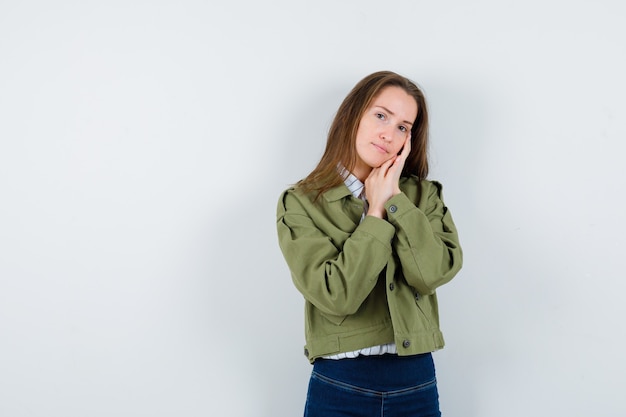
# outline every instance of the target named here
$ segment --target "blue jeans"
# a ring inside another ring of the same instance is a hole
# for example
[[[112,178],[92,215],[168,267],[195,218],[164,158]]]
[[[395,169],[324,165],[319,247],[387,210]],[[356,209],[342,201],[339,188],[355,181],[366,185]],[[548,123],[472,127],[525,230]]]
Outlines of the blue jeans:
[[[388,354],[376,356],[360,356],[354,359],[329,360],[320,358],[315,361],[309,384],[304,417],[440,417],[439,405],[434,366],[431,353],[411,356],[401,356]]]

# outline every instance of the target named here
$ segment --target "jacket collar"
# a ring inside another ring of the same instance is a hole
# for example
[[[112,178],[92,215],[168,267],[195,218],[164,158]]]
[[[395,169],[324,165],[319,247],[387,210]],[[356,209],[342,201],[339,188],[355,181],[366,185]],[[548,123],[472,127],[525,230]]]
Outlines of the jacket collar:
[[[324,199],[329,202],[333,202],[341,199],[347,196],[351,196],[352,194],[346,185],[343,183],[333,188],[332,188],[323,194]]]
[[[362,182],[356,178],[353,174],[340,164],[337,167],[338,172],[343,179],[343,183],[329,190],[324,194],[324,198],[329,202],[336,201],[351,195],[356,198],[360,198],[358,194],[362,192],[364,186]]]

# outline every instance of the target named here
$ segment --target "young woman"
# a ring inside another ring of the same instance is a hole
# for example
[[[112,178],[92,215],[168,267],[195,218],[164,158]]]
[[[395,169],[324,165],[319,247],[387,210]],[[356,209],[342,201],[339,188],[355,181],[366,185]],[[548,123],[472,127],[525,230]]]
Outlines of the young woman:
[[[424,95],[413,82],[393,72],[376,72],[360,81],[341,104],[329,131],[326,149],[317,167],[304,179],[281,195],[276,213],[279,243],[295,284],[305,299],[305,354],[313,366],[304,413],[305,417],[362,416],[440,416],[434,366],[431,352],[445,346],[439,324],[436,288],[450,281],[461,268],[462,254],[455,225],[442,199],[441,184],[427,180],[428,115]]]

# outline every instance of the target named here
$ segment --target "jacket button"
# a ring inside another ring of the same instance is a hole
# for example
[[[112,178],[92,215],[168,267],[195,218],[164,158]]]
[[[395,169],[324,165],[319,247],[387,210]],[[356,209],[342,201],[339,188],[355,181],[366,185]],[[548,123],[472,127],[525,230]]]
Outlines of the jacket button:
[[[392,291],[395,289],[395,286],[393,282],[389,284],[389,288],[391,292]]]
[[[393,205],[392,204],[389,208],[389,210],[391,213],[395,213],[397,210],[397,206]]]
[[[404,348],[408,348],[410,345],[411,344],[409,340],[404,340],[402,344],[402,345]]]

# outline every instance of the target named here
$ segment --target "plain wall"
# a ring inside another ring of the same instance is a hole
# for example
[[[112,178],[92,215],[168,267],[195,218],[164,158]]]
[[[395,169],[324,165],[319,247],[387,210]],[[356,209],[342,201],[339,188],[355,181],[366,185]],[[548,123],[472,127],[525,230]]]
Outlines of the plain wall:
[[[311,171],[323,151],[327,129],[341,100],[358,80],[376,70],[394,70],[420,83],[427,95],[431,113],[431,178],[443,182],[445,199],[460,230],[466,264],[456,279],[439,291],[442,326],[448,346],[435,354],[442,410],[448,417],[625,416],[624,301],[626,105],[626,4],[620,1],[370,1],[113,1],[1,1],[0,6],[0,415],[4,417],[193,416],[296,416],[302,413],[310,367],[303,354],[303,301],[291,282],[276,241],[275,210],[279,192]]]

